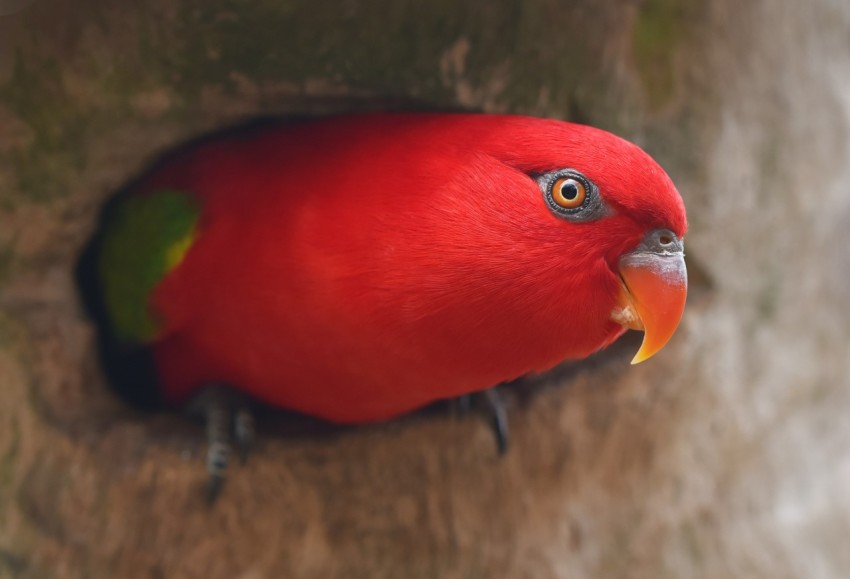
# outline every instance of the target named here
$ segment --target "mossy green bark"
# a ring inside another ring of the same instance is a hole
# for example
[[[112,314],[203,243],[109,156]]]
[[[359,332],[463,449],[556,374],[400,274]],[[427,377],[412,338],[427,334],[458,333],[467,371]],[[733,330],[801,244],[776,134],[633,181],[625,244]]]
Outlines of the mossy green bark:
[[[675,89],[676,72],[674,59],[694,20],[694,11],[689,0],[646,0],[638,9],[633,38],[633,48],[637,70],[641,77],[651,107],[659,107],[670,101]]]
[[[50,12],[58,7],[54,0],[38,0],[15,17],[18,27],[11,26],[2,50],[14,55],[5,81],[0,81],[0,104],[28,129],[30,138],[10,151],[5,165],[14,173],[15,194],[7,197],[45,202],[68,194],[67,181],[86,169],[92,143],[130,118],[146,123],[151,115],[185,126],[204,122],[204,99],[214,93],[242,99],[246,92],[281,86],[309,101],[309,93],[371,95],[374,100],[402,99],[429,108],[483,108],[553,114],[615,128],[639,106],[615,75],[604,49],[611,35],[624,25],[615,8],[596,10],[588,0],[564,4],[553,0],[456,3],[448,0],[424,3],[410,1],[338,2],[220,0],[124,4],[87,0],[60,9],[55,19]],[[669,94],[674,73],[669,55],[684,39],[681,0],[652,0],[639,10],[634,33],[635,60],[653,103],[663,102]],[[267,102],[261,106],[276,113],[296,112],[305,105],[290,101],[286,108]]]

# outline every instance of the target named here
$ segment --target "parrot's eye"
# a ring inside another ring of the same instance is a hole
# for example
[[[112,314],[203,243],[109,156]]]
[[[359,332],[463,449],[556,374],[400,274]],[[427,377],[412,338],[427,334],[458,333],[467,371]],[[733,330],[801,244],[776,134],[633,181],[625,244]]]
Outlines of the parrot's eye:
[[[582,222],[595,220],[607,214],[607,210],[600,196],[596,185],[579,172],[573,169],[563,169],[541,175],[534,175],[550,209],[557,216],[573,221]]]
[[[552,200],[559,206],[565,209],[574,209],[580,207],[586,199],[587,195],[587,190],[583,183],[572,177],[562,177],[555,182],[552,188]]]

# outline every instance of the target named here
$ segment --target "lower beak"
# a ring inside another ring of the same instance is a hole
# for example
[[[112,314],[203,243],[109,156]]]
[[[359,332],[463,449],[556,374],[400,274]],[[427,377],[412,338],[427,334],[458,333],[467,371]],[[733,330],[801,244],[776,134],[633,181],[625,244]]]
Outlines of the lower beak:
[[[618,306],[612,313],[611,318],[625,327],[644,331],[644,338],[641,346],[631,363],[635,364],[647,360],[663,348],[675,332],[683,313],[687,294],[687,277],[682,241],[668,229],[651,231],[636,250],[623,256],[619,263],[619,270],[623,285]]]

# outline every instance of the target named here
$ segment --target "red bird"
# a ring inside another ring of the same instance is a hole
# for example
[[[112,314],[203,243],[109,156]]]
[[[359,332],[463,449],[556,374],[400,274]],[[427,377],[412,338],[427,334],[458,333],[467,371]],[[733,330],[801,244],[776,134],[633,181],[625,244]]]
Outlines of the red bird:
[[[634,363],[654,355],[672,336],[685,306],[686,282],[682,240],[687,227],[683,201],[666,173],[640,148],[607,132],[578,124],[524,117],[485,115],[377,114],[278,124],[245,130],[205,141],[174,155],[106,207],[102,228],[87,252],[96,284],[96,309],[109,321],[101,336],[101,348],[126,359],[151,358],[155,376],[125,372],[126,392],[179,407],[210,385],[225,384],[266,403],[341,423],[362,423],[387,419],[437,400],[479,391],[527,374],[547,370],[565,360],[583,358],[609,345],[629,327],[646,331]]]

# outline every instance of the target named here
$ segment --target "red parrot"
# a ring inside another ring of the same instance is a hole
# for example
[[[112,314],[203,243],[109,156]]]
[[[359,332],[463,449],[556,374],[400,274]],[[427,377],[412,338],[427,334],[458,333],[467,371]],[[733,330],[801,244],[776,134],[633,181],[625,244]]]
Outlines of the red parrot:
[[[151,373],[124,372],[125,394],[177,407],[211,384],[225,384],[263,402],[339,423],[363,423],[387,419],[440,399],[456,397],[590,355],[612,343],[628,328],[644,330],[644,341],[633,362],[649,359],[670,339],[683,312],[687,287],[682,242],[687,226],[683,201],[667,174],[639,147],[602,130],[565,122],[518,116],[454,114],[373,114],[264,125],[208,139],[169,157],[105,208],[101,229],[88,249],[97,309],[108,322],[100,337],[102,350],[152,362]]]

